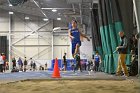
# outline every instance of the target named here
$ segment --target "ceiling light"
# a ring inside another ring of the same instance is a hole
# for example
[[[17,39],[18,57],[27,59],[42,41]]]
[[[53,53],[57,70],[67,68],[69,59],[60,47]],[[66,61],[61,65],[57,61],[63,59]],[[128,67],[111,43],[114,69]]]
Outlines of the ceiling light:
[[[61,18],[57,18],[57,20],[61,20]]]
[[[56,9],[52,9],[52,12],[57,12],[57,10]]]
[[[14,6],[11,4],[9,4],[9,6]]]
[[[50,19],[45,18],[42,20],[47,21]]]
[[[25,19],[27,20],[31,19],[30,18],[26,16]]]
[[[13,12],[9,12],[9,14],[13,14]]]

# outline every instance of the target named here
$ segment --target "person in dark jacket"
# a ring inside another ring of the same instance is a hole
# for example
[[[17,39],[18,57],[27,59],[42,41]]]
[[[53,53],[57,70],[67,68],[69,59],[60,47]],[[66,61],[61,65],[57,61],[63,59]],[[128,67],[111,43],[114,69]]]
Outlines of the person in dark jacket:
[[[13,65],[13,69],[17,68],[16,67],[16,61],[15,56],[12,60]]]
[[[27,66],[27,60],[25,56],[24,63],[24,72],[26,72]]]
[[[64,71],[68,70],[67,69],[67,64],[66,57],[66,53],[64,53],[63,59]]]
[[[125,76],[127,77],[128,76],[128,72],[125,62],[127,51],[127,39],[125,35],[124,36],[124,32],[120,31],[122,32],[119,32],[120,40],[121,41],[120,45],[115,49],[118,50],[119,54],[118,59],[118,65],[116,75],[120,75],[121,73],[121,71],[123,71]]]
[[[37,70],[36,69],[36,63],[34,61],[33,66],[33,71]]]
[[[22,71],[23,71],[23,63],[20,57],[19,57],[18,61],[17,61],[19,66],[19,70]]]

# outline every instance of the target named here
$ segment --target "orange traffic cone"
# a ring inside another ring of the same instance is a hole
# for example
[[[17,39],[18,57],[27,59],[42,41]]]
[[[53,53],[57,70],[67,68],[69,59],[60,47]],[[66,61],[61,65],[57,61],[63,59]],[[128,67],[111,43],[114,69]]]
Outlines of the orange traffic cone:
[[[54,70],[52,76],[52,78],[61,78],[60,75],[58,64],[58,62],[57,58],[55,59]]]

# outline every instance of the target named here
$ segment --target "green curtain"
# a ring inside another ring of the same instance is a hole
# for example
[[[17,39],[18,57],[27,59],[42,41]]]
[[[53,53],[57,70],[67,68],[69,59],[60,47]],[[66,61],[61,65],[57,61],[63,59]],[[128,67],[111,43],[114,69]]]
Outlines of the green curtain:
[[[123,26],[122,22],[120,9],[119,6],[118,0],[99,0],[99,16],[100,32],[102,44],[102,48],[103,52],[102,51],[103,62],[102,62],[103,64],[104,72],[109,73],[115,73],[116,71],[116,70],[118,63],[118,54],[113,54],[113,50],[114,52],[116,48],[119,44],[120,42],[120,37],[118,36],[118,32],[123,31]],[[128,64],[130,63],[130,56],[131,55],[127,54],[126,61],[127,65]]]

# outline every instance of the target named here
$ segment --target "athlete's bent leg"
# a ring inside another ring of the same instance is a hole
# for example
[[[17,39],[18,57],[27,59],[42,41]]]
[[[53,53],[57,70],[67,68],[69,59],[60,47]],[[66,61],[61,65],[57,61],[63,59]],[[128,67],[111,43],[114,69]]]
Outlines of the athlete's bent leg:
[[[76,44],[75,53],[76,54],[80,53],[79,52],[80,45],[78,44]]]

